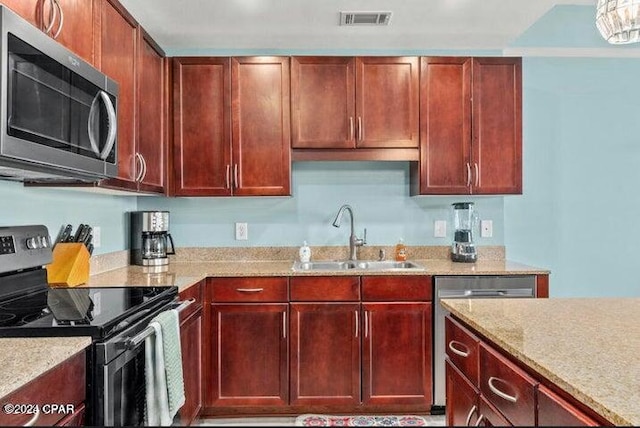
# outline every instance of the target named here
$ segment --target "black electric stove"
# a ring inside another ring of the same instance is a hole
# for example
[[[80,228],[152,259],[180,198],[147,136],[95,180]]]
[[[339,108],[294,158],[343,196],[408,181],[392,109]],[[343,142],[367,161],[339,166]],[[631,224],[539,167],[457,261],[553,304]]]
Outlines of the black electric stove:
[[[149,335],[149,323],[159,312],[176,308],[178,291],[176,286],[158,287],[148,287],[52,288],[48,286],[45,266],[52,261],[52,244],[46,226],[17,226],[13,227],[0,227],[0,337],[51,337],[90,336],[93,342],[86,352],[87,360],[87,374],[86,425],[99,426],[123,426],[142,425],[143,413],[145,337]]]

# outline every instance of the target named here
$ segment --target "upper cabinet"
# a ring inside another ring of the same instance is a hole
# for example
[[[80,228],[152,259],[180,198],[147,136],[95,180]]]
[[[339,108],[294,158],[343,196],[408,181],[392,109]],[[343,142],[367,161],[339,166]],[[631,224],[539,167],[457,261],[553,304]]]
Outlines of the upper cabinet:
[[[174,171],[176,196],[290,196],[290,136],[289,57],[205,58],[174,58],[173,71],[174,137]]]
[[[488,58],[424,57],[421,61],[421,113],[420,117],[421,139],[420,164],[412,166],[414,174],[412,185],[412,194],[522,194],[521,79],[521,58]]]
[[[367,153],[366,149],[395,149],[417,148],[419,144],[419,61],[417,57],[293,57],[291,78],[292,106],[292,149],[363,149],[361,153]],[[298,150],[293,159],[307,160],[324,159],[327,152]],[[342,151],[338,158],[350,160],[356,151]]]
[[[54,38],[60,43],[90,63],[95,63],[94,52],[94,14],[99,6],[99,0],[2,0],[2,4],[7,6],[37,27]]]

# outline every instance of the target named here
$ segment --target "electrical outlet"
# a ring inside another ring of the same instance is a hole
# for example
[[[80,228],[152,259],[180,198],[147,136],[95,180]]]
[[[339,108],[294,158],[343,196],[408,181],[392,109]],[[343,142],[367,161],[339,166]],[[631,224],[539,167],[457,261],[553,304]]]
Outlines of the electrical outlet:
[[[492,237],[493,233],[493,227],[492,220],[482,220],[481,223],[481,237],[488,238]]]
[[[94,248],[98,248],[101,247],[101,228],[98,226],[96,226],[92,228],[92,233],[93,237],[91,243],[93,244]]]
[[[248,238],[248,224],[246,223],[235,223],[235,239],[238,240],[247,240]]]
[[[446,236],[447,222],[444,220],[436,220],[434,223],[434,237],[443,238],[447,237]]]

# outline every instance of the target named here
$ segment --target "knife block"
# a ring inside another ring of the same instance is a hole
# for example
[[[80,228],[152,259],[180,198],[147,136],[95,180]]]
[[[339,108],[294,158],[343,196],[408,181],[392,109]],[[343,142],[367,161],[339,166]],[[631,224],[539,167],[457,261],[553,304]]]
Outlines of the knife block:
[[[90,265],[89,261],[90,255],[85,245],[81,243],[57,243],[53,250],[53,262],[46,266],[47,274],[47,281],[50,286],[75,286],[84,284],[89,280]]]

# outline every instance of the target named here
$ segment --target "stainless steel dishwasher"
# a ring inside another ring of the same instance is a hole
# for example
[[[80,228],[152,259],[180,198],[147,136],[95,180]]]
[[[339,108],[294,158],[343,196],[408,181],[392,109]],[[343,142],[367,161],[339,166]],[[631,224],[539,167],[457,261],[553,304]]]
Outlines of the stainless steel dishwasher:
[[[433,382],[434,412],[444,411],[446,393],[445,384],[445,331],[444,318],[448,312],[440,304],[441,299],[499,298],[533,298],[536,294],[536,275],[506,275],[502,276],[435,276],[434,293],[435,307],[434,311],[433,376]]]

